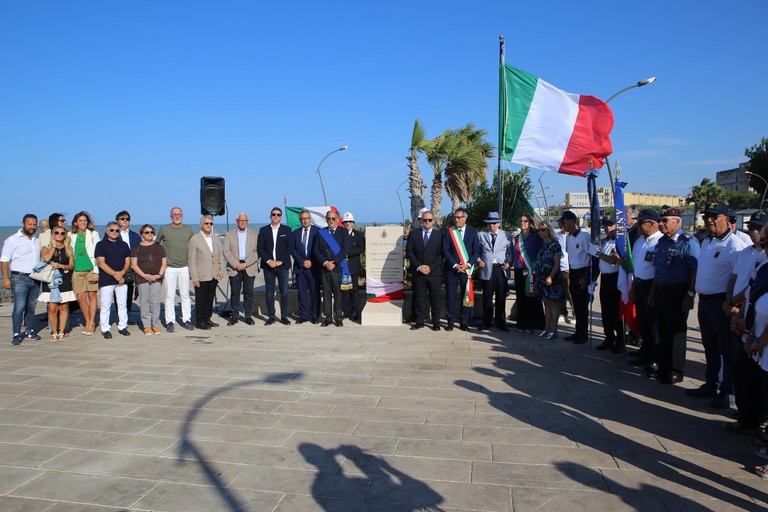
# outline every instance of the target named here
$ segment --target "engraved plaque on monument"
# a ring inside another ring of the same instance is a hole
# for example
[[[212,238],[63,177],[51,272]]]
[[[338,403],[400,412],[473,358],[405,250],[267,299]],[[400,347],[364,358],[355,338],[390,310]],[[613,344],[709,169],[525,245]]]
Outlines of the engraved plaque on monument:
[[[404,297],[404,287],[403,283],[404,261],[403,229],[401,225],[389,225],[385,226],[368,226],[365,233],[366,243],[366,293],[367,303],[362,312],[362,325],[379,326],[397,326],[402,325],[402,312]]]

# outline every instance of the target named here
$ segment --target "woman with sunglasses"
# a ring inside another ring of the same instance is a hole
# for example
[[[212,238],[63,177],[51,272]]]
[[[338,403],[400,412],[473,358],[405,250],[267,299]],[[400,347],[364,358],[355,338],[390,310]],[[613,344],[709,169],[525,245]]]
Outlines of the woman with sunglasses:
[[[85,327],[82,332],[87,336],[93,335],[95,328],[95,317],[97,308],[98,274],[98,265],[94,254],[95,246],[100,240],[98,233],[92,228],[94,224],[90,214],[84,211],[76,214],[72,222],[72,230],[69,234],[70,243],[73,247],[74,261],[74,271],[72,275],[72,287],[85,320]]]
[[[545,321],[544,331],[539,335],[549,340],[558,338],[558,322],[560,302],[565,300],[565,295],[562,283],[562,275],[560,271],[560,260],[562,256],[562,248],[558,240],[553,226],[548,222],[539,222],[538,234],[543,242],[537,256],[535,268],[537,297],[543,301]]]
[[[72,289],[72,272],[75,260],[67,230],[59,225],[51,230],[51,241],[41,251],[41,259],[49,264],[59,274],[54,279],[54,284],[43,283],[43,291],[37,300],[48,304],[47,310],[52,336],[51,341],[61,341],[66,336],[65,331],[69,314],[69,302],[75,301],[76,297]]]
[[[543,329],[545,325],[544,314],[541,301],[536,295],[534,288],[534,269],[538,252],[542,244],[542,240],[537,233],[533,216],[524,213],[520,220],[520,233],[513,238],[512,257],[514,268],[514,277],[517,311],[517,328],[520,333],[533,332]]]
[[[160,313],[160,305],[162,301],[161,291],[163,278],[167,265],[165,249],[154,240],[155,230],[151,224],[145,224],[140,231],[142,238],[141,243],[133,247],[131,255],[131,264],[136,276],[136,281],[139,293],[139,303],[142,326],[146,336],[157,335],[161,333]]]

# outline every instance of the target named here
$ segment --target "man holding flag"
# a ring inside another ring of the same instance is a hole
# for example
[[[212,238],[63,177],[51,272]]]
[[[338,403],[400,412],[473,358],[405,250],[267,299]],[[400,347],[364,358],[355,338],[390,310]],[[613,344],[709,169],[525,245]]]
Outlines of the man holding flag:
[[[480,245],[476,230],[472,227],[466,225],[467,213],[463,208],[459,208],[454,211],[453,215],[455,226],[447,228],[443,238],[443,252],[445,260],[446,284],[446,301],[447,331],[453,330],[455,321],[456,287],[460,285],[462,300],[459,316],[459,328],[463,331],[468,331],[470,313],[474,305],[474,290],[471,275],[480,254]]]

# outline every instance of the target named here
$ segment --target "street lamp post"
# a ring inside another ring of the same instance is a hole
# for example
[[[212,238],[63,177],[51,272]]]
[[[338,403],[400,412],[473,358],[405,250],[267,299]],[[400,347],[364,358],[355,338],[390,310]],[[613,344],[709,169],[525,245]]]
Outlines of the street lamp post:
[[[346,145],[332,151],[325,156],[320,162],[317,167],[316,171],[319,177],[322,191],[324,200],[324,206],[328,206],[326,195],[322,179],[321,171],[320,169],[322,164],[328,157],[337,152],[346,150],[350,147]]]
[[[762,197],[759,208],[761,211],[766,198],[766,192],[768,192],[768,182],[766,179],[759,175],[750,171],[745,171],[745,174],[756,177],[763,181],[765,185],[764,191]]]
[[[647,85],[656,81],[656,77],[651,77],[644,80],[639,81],[635,84],[624,88],[618,91],[611,96],[606,100],[606,104],[608,103],[621,94],[634,88],[639,88]],[[614,179],[612,171],[610,165],[609,158],[607,157],[605,158],[610,183],[611,189],[610,193],[612,198],[614,197]]]
[[[405,226],[405,219],[403,207],[400,194],[399,193],[401,187],[405,184],[409,182],[409,178],[408,178],[399,184],[396,190],[396,192],[398,199],[401,212],[401,216],[403,221],[403,225]]]

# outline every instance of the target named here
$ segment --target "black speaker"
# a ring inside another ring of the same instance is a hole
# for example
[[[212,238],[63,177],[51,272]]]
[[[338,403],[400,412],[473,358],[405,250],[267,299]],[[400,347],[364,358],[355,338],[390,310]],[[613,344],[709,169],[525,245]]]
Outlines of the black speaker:
[[[201,177],[201,183],[200,194],[201,214],[205,215],[220,216],[225,214],[225,182],[224,178],[218,177]]]

